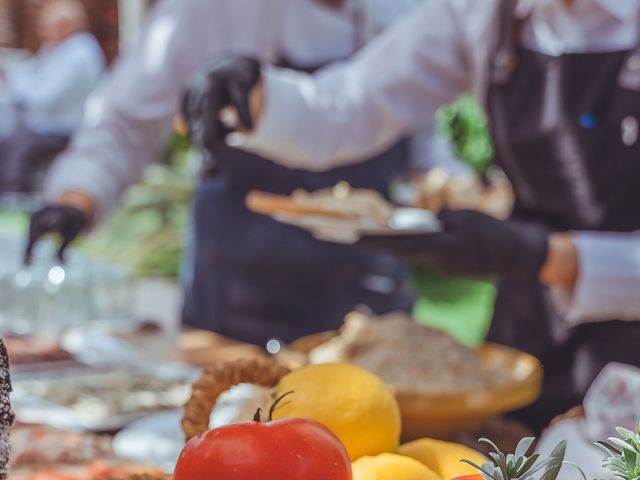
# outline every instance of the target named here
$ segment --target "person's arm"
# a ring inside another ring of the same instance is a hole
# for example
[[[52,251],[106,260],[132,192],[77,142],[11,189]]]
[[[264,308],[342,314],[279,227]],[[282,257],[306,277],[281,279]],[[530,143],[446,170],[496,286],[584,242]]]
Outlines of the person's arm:
[[[87,104],[86,118],[83,126],[75,136],[69,149],[54,164],[46,182],[46,197],[51,202],[76,206],[93,215],[102,215],[113,207],[124,190],[140,178],[146,166],[157,158],[169,139],[172,131],[174,117],[178,111],[181,97],[190,77],[197,68],[208,60],[207,54],[213,51],[201,47],[205,41],[216,43],[222,48],[225,34],[223,29],[225,8],[221,8],[218,18],[203,14],[210,10],[204,3],[194,0],[166,0],[159,3],[151,14],[146,27],[134,48],[121,59],[101,90]]]
[[[640,240],[640,232],[628,233],[593,232],[578,232],[571,234],[557,234],[551,237],[549,256],[540,277],[544,283],[560,289],[569,298],[569,307],[566,315],[567,321],[571,324],[612,319],[629,320],[640,320]]]
[[[549,236],[549,251],[545,262],[540,272],[539,278],[541,283],[553,287],[560,288],[566,292],[573,292],[577,283],[580,269],[578,249],[576,244],[576,240],[572,234],[556,233]]]
[[[265,96],[264,111],[254,131],[249,134],[232,134],[228,139],[231,144],[267,156],[289,167],[322,170],[346,163],[359,161],[382,151],[401,136],[411,133],[431,121],[437,108],[472,88],[471,52],[465,40],[466,33],[462,27],[459,8],[465,2],[452,2],[448,0],[430,0],[406,19],[398,23],[370,44],[349,63],[332,67],[314,76],[268,68],[264,72]],[[488,27],[480,21],[479,30]]]

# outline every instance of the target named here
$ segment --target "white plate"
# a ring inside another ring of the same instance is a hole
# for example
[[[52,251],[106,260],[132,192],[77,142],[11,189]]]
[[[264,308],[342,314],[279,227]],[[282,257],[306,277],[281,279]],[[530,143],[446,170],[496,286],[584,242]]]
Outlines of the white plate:
[[[183,410],[175,410],[150,416],[133,423],[116,435],[113,442],[114,453],[119,457],[135,463],[159,467],[167,473],[173,472],[175,464],[184,445],[184,435],[180,427]],[[243,384],[235,387],[221,395],[211,416],[210,426],[217,427],[239,421],[250,420],[258,407],[264,407],[269,390],[251,385]]]
[[[113,442],[113,449],[115,454],[122,459],[138,464],[154,466],[161,469],[167,473],[173,472],[175,464],[184,445],[184,435],[180,427],[183,411],[179,409],[154,415],[134,422],[115,436]]]
[[[273,216],[278,221],[307,230],[318,239],[335,243],[351,244],[356,242],[363,236],[378,236],[391,235],[395,236],[412,235],[420,235],[441,232],[442,225],[433,213],[427,210],[415,208],[397,208],[387,225],[383,226],[372,220],[349,220],[319,216],[296,216],[281,214]]]
[[[92,376],[101,374],[99,370],[83,367],[71,369],[45,372],[23,373],[14,376],[14,390],[11,397],[17,419],[23,423],[42,424],[56,428],[74,431],[92,431],[101,432],[118,430],[136,420],[154,413],[147,410],[112,416],[100,415],[100,405],[80,411],[46,400],[41,396],[30,392],[21,387],[23,382],[42,382],[43,388],[63,377],[73,377],[80,378],[85,375]],[[132,376],[138,373],[150,374],[163,379],[175,379],[185,383],[193,383],[199,376],[200,370],[184,364],[174,363],[157,363],[142,365],[131,365],[127,367]],[[190,389],[185,389],[185,399],[173,404],[180,404],[188,398]],[[155,412],[164,410],[160,406]],[[119,364],[118,369],[126,368]]]

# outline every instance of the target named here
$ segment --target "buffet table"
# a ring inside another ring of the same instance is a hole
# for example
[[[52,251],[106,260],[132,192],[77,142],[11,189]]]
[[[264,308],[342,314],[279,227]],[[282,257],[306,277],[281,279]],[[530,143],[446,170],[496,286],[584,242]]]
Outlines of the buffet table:
[[[162,468],[162,461],[135,462],[136,453],[132,451],[132,458],[121,458],[116,455],[117,445],[114,441],[124,425],[116,418],[111,428],[108,421],[101,427],[85,429],[81,424],[69,423],[57,410],[51,410],[58,418],[47,418],[48,411],[42,414],[47,424],[17,422],[13,434],[12,473],[9,480],[52,480],[56,479],[83,480],[90,474],[92,479],[106,478],[113,479],[127,478],[130,464]],[[265,358],[265,354],[257,347],[240,343],[210,332],[195,330],[185,330],[178,335],[173,349],[167,349],[167,340],[151,325],[144,325],[134,334],[119,337],[134,351],[157,361],[165,373],[171,365],[184,364],[193,367],[196,374],[204,366],[232,361],[241,358]],[[51,360],[49,366],[32,356],[21,355],[20,360],[27,362],[40,372],[36,374],[30,366],[23,365],[14,367],[14,383],[20,387],[28,379],[43,377],[43,382],[51,376],[61,382],[67,382],[67,374],[79,378],[87,372],[101,372],[105,367],[82,368],[42,347],[41,352]],[[171,409],[165,413],[149,411],[150,419],[172,416],[172,428],[178,432],[180,411]],[[19,417],[28,416],[29,403],[24,404],[20,399],[17,406]],[[115,378],[109,378],[108,382],[116,382]],[[97,408],[87,404],[86,409]],[[141,371],[146,374],[147,365]],[[133,371],[131,377],[140,374]],[[193,375],[187,370],[186,376]],[[142,384],[134,388],[144,388]]]
[[[149,417],[134,421],[123,430],[124,426],[114,422],[113,427],[86,429],[73,427],[69,430],[61,427],[64,423],[56,425],[27,425],[19,423],[14,432],[14,455],[15,469],[10,479],[15,480],[65,479],[80,480],[91,471],[92,478],[125,478],[130,464],[149,466],[171,471],[171,455],[176,456],[183,441],[179,425],[182,412],[177,409],[161,413],[149,412]],[[218,365],[240,359],[265,359],[271,356],[258,347],[241,343],[210,332],[198,330],[184,330],[178,336],[173,349],[168,349],[166,341],[151,325],[143,325],[135,334],[120,335],[119,339],[125,342],[134,351],[147,355],[163,365],[180,361],[198,369],[211,365]],[[477,437],[489,436],[507,451],[512,451],[519,440],[532,433],[519,423],[502,418],[492,422],[480,431],[466,432],[452,439],[478,449]],[[213,422],[224,423],[226,416],[237,414],[239,408],[256,409],[249,399],[250,393],[240,390],[241,408],[223,401],[218,417],[212,416]],[[80,476],[59,476],[59,464],[65,464],[64,470],[76,471],[82,465]],[[72,366],[62,366],[61,372]],[[20,383],[20,372],[17,377]]]

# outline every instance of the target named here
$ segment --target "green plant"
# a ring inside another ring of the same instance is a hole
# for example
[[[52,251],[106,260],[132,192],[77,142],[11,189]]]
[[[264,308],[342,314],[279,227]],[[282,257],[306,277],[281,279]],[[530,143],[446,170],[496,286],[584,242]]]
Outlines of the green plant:
[[[190,218],[190,203],[195,184],[195,179],[186,158],[189,147],[188,139],[177,134],[173,139],[163,160],[147,169],[142,181],[128,190],[120,206],[109,219],[88,238],[81,247],[87,253],[114,263],[127,265],[135,276],[159,276],[173,278],[178,277],[181,260],[184,255],[187,234]]]
[[[486,116],[479,102],[473,96],[463,96],[452,104],[440,110],[437,117],[439,132],[452,143],[458,157],[469,164],[478,174],[484,177],[493,160],[493,149]]]
[[[634,431],[619,427],[615,429],[621,438],[612,437],[608,439],[608,442],[598,442],[595,444],[599,446],[609,455],[604,462],[604,467],[617,477],[627,480],[631,480],[640,478],[640,426]]]
[[[542,458],[540,454],[534,454],[527,456],[535,440],[530,436],[520,441],[514,454],[504,454],[494,443],[487,439],[480,439],[481,442],[489,444],[493,450],[489,455],[492,461],[481,466],[467,460],[461,460],[480,471],[486,480],[556,480],[564,461],[567,443],[563,441],[557,445],[548,458]]]

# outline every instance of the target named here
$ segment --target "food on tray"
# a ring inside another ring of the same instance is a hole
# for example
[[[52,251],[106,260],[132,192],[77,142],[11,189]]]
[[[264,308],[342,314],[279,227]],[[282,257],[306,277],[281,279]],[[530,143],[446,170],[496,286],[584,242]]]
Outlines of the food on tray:
[[[190,440],[183,450],[178,460],[174,474],[174,480],[214,479],[237,480],[265,478],[283,480],[299,480],[305,478],[315,478],[329,480],[351,480],[350,462],[346,450],[334,433],[324,426],[313,420],[298,418],[290,418],[272,421],[272,412],[295,394],[289,392],[276,400],[270,408],[267,420],[263,424],[259,410],[253,421],[237,423],[211,430]]]
[[[11,465],[15,469],[26,467],[33,468],[37,466],[76,465],[87,463],[95,460],[113,457],[111,442],[111,437],[104,435],[98,435],[87,433],[82,434],[58,430],[50,427],[37,425],[16,425],[11,433],[12,457]]]
[[[511,185],[503,174],[494,175],[486,184],[478,177],[473,174],[452,176],[449,172],[441,168],[435,168],[426,174],[413,181],[410,187],[413,191],[411,205],[421,208],[425,208],[437,212],[444,208],[453,209],[468,209],[477,210],[499,218],[504,218],[508,217],[513,207],[514,195]]]
[[[166,409],[180,408],[189,397],[191,379],[174,376],[162,376],[159,372],[140,370],[122,367],[94,370],[70,370],[62,374],[40,378],[21,379],[15,382],[14,391],[21,398],[37,399],[48,404],[66,408],[84,422],[95,423],[111,420],[116,417],[134,415]]]
[[[123,465],[116,463],[112,463],[99,461],[80,467],[64,467],[25,471],[15,471],[11,473],[9,480],[128,480],[132,478],[144,477],[148,471],[151,479],[163,479],[160,473],[155,470]]]
[[[366,456],[360,458],[354,462],[352,466],[353,474],[353,480],[442,480],[442,478],[414,459],[391,453],[386,453],[374,457]]]
[[[401,430],[401,421],[399,407],[393,394],[381,379],[363,369],[350,364],[323,364],[304,367],[283,377],[274,390],[274,396],[277,397],[288,392],[294,392],[274,413],[274,418],[293,418],[298,417],[314,419],[331,429],[345,445],[352,460],[364,455],[373,455],[396,450]]]
[[[72,354],[68,352],[57,342],[31,337],[11,336],[3,338],[4,340],[12,366],[26,366],[36,364],[55,362],[68,362],[74,360]]]
[[[453,479],[469,475],[473,475],[478,473],[476,469],[468,464],[460,462],[463,458],[479,465],[485,464],[489,460],[484,455],[470,448],[460,444],[425,438],[408,443],[400,446],[398,450],[399,454],[411,458],[420,462],[442,479]]]
[[[340,183],[333,188],[310,192],[302,190],[295,190],[291,196],[286,196],[254,191],[247,196],[247,206],[255,212],[272,215],[282,214],[300,216],[321,216],[339,219],[354,220],[365,220],[383,226],[387,224],[393,213],[394,207],[381,195],[373,190],[359,189],[352,189],[347,183]]]
[[[354,364],[373,372],[398,391],[451,392],[488,387],[500,381],[499,371],[484,371],[477,351],[460,344],[445,332],[420,325],[407,315],[400,313],[391,314],[377,318],[356,312],[348,315],[339,335],[312,350],[309,355],[310,363],[346,362]]]

